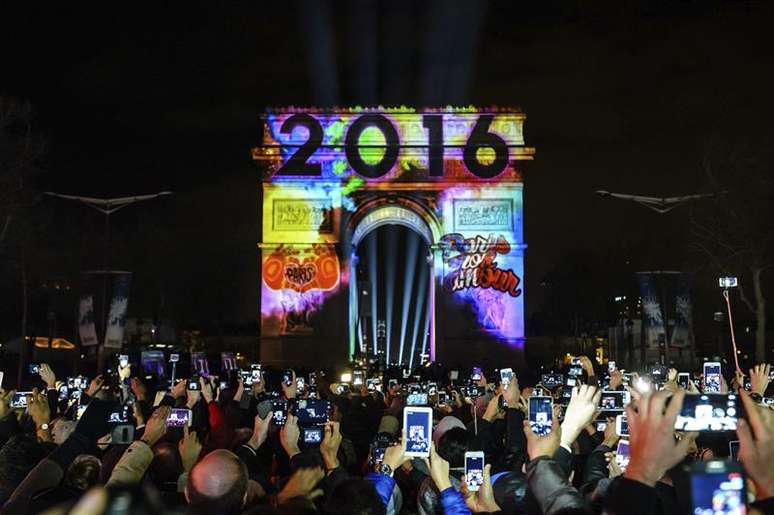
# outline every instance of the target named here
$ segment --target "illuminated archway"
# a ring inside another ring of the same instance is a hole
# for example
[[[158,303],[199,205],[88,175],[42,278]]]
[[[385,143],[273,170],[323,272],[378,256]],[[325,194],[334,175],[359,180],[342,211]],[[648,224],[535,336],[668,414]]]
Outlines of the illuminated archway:
[[[410,199],[400,199],[400,204],[393,198],[388,204],[378,200],[372,204],[365,204],[354,217],[351,226],[351,238],[352,251],[349,262],[349,314],[350,354],[354,356],[357,348],[364,354],[372,350],[376,355],[378,347],[376,309],[377,302],[375,287],[375,276],[368,281],[371,298],[371,305],[363,306],[370,315],[371,321],[370,327],[362,327],[364,310],[361,310],[361,290],[358,285],[357,273],[359,248],[364,246],[369,235],[381,228],[393,225],[405,227],[417,234],[425,244],[416,259],[420,266],[420,273],[418,279],[410,275],[408,282],[412,283],[416,280],[423,281],[425,285],[416,289],[425,296],[420,304],[419,309],[426,308],[420,348],[414,348],[417,342],[419,310],[413,314],[414,321],[410,348],[404,355],[404,344],[406,333],[406,311],[408,307],[405,297],[402,305],[400,337],[396,363],[406,362],[411,369],[415,362],[416,350],[420,350],[420,356],[426,355],[428,350],[431,361],[435,358],[435,300],[433,247],[437,240],[433,230],[434,220],[425,213],[421,216],[422,207],[412,203]],[[389,308],[385,316],[387,326],[385,330],[387,343],[383,350],[388,363],[394,358],[390,344],[392,315]],[[370,340],[370,349],[365,349],[364,340]],[[396,249],[389,249],[389,252],[400,252]],[[375,267],[375,263],[369,263],[369,268]],[[377,237],[373,234],[369,244]],[[394,259],[395,255],[388,255],[388,259]],[[386,302],[392,303],[392,296]],[[408,286],[403,284],[404,292]],[[415,258],[409,255],[410,261]]]

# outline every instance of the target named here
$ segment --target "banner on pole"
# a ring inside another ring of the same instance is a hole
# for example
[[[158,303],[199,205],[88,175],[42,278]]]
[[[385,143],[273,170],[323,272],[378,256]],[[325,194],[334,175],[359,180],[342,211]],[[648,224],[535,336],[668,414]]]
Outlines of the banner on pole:
[[[131,279],[131,275],[127,273],[116,275],[113,285],[113,294],[108,317],[104,343],[104,348],[109,348],[120,349],[123,342],[124,331],[128,306],[129,290]]]
[[[637,274],[642,302],[642,312],[646,346],[651,349],[659,349],[659,339],[666,336],[663,313],[661,304],[659,300],[658,287],[655,278],[653,274],[641,272]]]
[[[221,352],[221,368],[223,373],[226,373],[231,370],[236,370],[237,366],[236,359],[233,352]]]
[[[94,304],[92,295],[84,295],[80,297],[79,308],[79,334],[81,345],[85,347],[97,345],[98,341],[94,319]]]
[[[671,336],[670,346],[677,348],[686,348],[690,345],[690,341],[692,337],[692,305],[689,291],[688,276],[685,274],[679,274],[676,279],[675,292],[675,311],[674,324]]]
[[[210,373],[208,363],[205,352],[191,352],[191,368],[194,374],[204,377],[209,377]]]

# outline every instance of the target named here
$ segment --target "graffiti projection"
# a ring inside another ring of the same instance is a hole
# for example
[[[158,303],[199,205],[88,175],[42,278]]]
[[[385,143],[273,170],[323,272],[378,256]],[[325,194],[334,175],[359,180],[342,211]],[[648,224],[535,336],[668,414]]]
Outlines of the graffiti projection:
[[[520,285],[521,279],[511,270],[500,269],[496,261],[497,255],[509,255],[511,247],[506,238],[502,236],[495,237],[492,233],[486,238],[479,235],[466,239],[460,234],[447,234],[442,237],[441,242],[444,248],[443,255],[444,264],[451,270],[444,280],[444,287],[451,292],[455,292],[470,288],[490,289],[506,293],[512,297],[518,297],[521,293]]]

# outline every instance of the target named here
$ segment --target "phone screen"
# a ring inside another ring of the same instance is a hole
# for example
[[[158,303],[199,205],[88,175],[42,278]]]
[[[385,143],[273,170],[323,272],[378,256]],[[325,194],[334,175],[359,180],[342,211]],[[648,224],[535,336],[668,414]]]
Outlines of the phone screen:
[[[481,372],[481,368],[479,367],[473,367],[473,371],[471,377],[472,381],[478,381],[480,380],[482,375]]]
[[[704,363],[704,393],[720,393],[721,389],[721,368],[720,363]]]
[[[547,388],[552,389],[563,384],[564,382],[564,378],[562,374],[549,373],[551,374],[541,374],[541,384]]]
[[[700,462],[705,467],[704,471],[693,471],[690,476],[691,484],[691,493],[693,508],[692,513],[702,514],[706,513],[714,515],[742,515],[746,513],[746,491],[744,475],[738,470],[733,471],[727,470],[727,465],[722,462],[714,461]],[[718,471],[712,471],[714,467]]]
[[[628,465],[629,461],[629,440],[619,440],[617,448],[615,457],[616,463],[622,471],[625,471]]]
[[[286,369],[283,373],[282,380],[285,385],[290,386],[292,385],[293,379],[292,380],[293,375],[292,370]]]
[[[287,410],[288,408],[287,401],[274,401],[272,404],[273,419],[275,424],[279,426],[284,425],[287,418]]]
[[[129,363],[128,356],[129,355],[120,355],[119,359],[119,363],[120,367],[124,368],[128,366],[128,361]]]
[[[513,376],[513,370],[509,368],[505,369],[501,369],[500,371],[501,381],[505,387],[506,386],[509,385],[512,380]]]
[[[308,444],[318,445],[322,442],[323,436],[323,429],[319,427],[313,428],[303,428],[303,441]]]
[[[353,385],[358,386],[363,384],[364,376],[364,374],[362,370],[355,370],[353,376]]]
[[[178,427],[189,426],[190,428],[191,422],[191,410],[187,409],[172,409],[169,414],[167,418],[167,423],[168,427]]]
[[[529,420],[532,431],[539,436],[543,436],[551,432],[553,418],[552,406],[553,408],[553,398],[545,396],[534,396],[529,398]]]
[[[576,377],[582,376],[583,372],[582,366],[574,365],[569,368],[568,372],[568,376],[578,378]]]
[[[608,364],[608,370],[611,371],[615,370],[616,368],[616,362],[614,361],[609,361]]]
[[[484,457],[482,453],[466,453],[465,458],[465,478],[469,491],[478,491],[484,480],[483,474],[484,468]]]
[[[684,399],[682,409],[675,422],[675,429],[685,431],[725,431],[736,430],[740,407],[738,397],[734,394],[703,394],[699,395],[686,395]]]
[[[600,406],[602,410],[610,410],[619,411],[624,410],[628,401],[628,392],[624,391],[602,391],[600,399]]]
[[[201,386],[199,381],[195,379],[192,379],[188,381],[187,386],[187,390],[192,391],[199,391],[201,390]]]
[[[407,435],[406,450],[405,454],[408,456],[416,456],[425,457],[429,456],[432,424],[432,410],[429,408],[416,408],[408,407],[404,409],[404,427]]]
[[[317,400],[299,399],[297,403],[297,408],[296,413],[298,417],[298,421],[300,425],[323,425],[328,422],[330,409],[330,402],[326,400]]]
[[[628,437],[629,433],[628,420],[626,416],[622,415],[618,415],[616,418],[616,431],[618,436],[623,436]]]
[[[406,399],[406,404],[409,406],[423,406],[428,404],[428,395],[425,393],[410,393]]]
[[[27,398],[32,395],[32,392],[16,392],[11,400],[10,407],[15,409],[26,408],[27,406]]]
[[[296,383],[297,391],[301,392],[302,391],[304,390],[305,386],[305,381],[304,377],[297,377],[296,379]]]
[[[108,417],[108,422],[116,424],[125,424],[129,422],[130,408],[128,405],[123,405],[111,411]]]

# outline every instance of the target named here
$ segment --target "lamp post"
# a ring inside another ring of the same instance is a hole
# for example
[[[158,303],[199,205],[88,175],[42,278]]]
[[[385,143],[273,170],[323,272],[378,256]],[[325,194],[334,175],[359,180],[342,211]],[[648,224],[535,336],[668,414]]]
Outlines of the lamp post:
[[[44,192],[44,194],[55,197],[78,202],[93,208],[105,215],[105,236],[103,252],[103,270],[96,273],[102,272],[103,280],[101,311],[101,321],[103,332],[103,341],[107,327],[106,313],[107,295],[107,277],[110,272],[109,268],[110,216],[117,211],[129,205],[167,195],[172,195],[171,191],[164,191],[153,194],[136,196],[109,198],[100,198],[70,195],[51,192]],[[97,373],[101,373],[103,366],[103,355],[102,348],[104,340],[101,345],[97,343]]]

